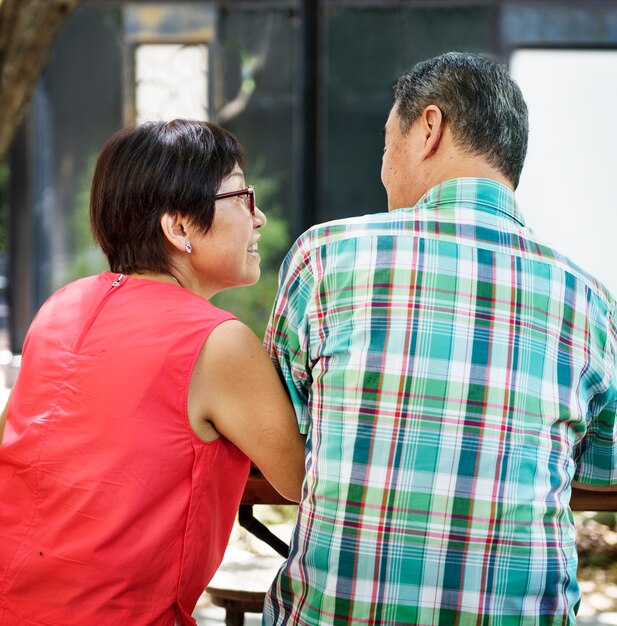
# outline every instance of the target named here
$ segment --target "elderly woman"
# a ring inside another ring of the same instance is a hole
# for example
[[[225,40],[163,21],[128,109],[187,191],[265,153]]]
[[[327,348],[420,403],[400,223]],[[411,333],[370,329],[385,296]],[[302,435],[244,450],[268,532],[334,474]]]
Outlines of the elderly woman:
[[[230,133],[210,123],[179,120],[147,124],[117,132],[99,155],[92,186],[91,221],[94,235],[109,261],[111,271],[73,282],[52,295],[34,319],[24,345],[21,370],[0,423],[0,533],[0,624],[166,626],[196,624],[191,615],[198,598],[221,561],[252,460],[280,493],[297,502],[303,476],[303,446],[290,403],[266,352],[252,332],[229,313],[214,307],[207,299],[222,289],[255,283],[260,275],[258,243],[266,218],[255,204],[255,191],[244,182],[242,147]]]

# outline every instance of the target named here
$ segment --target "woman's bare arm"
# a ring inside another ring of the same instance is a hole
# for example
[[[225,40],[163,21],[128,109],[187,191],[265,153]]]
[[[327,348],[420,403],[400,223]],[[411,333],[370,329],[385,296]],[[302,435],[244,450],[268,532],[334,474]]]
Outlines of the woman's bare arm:
[[[300,434],[290,400],[266,351],[254,333],[243,324],[234,320],[219,325],[210,335],[200,353],[193,373],[189,395],[189,415],[192,423],[195,418],[211,423],[215,429],[245,452],[272,485],[287,499],[298,502],[301,495],[301,487],[304,476],[304,437]]]

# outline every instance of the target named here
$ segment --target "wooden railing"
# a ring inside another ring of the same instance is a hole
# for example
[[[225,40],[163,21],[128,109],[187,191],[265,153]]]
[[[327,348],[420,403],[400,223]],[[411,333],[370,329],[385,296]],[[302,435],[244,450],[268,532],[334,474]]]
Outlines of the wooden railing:
[[[252,505],[267,504],[294,504],[279,494],[266,480],[259,472],[252,469],[242,497],[242,504]]]
[[[288,548],[286,544],[276,537],[262,524],[254,518],[252,509],[253,505],[266,504],[293,504],[278,493],[265,479],[258,471],[253,470],[247,482],[244,492],[239,512],[239,521],[240,525],[267,543],[283,556],[288,556]],[[617,491],[591,491],[573,488],[570,504],[573,511],[617,511]]]
[[[617,491],[606,492],[596,491],[590,491],[574,488],[571,497],[570,506],[573,511],[612,511],[617,512]]]
[[[594,491],[590,491],[574,488],[572,492],[571,503],[571,507],[573,511],[617,511],[617,491],[608,492]],[[284,498],[258,473],[252,473],[247,483],[241,503],[248,505],[261,504],[293,504]]]

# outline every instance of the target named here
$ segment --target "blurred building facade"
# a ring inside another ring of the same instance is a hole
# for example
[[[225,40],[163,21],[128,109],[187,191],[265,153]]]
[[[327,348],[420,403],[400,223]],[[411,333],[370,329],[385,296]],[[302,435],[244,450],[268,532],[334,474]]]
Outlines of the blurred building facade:
[[[259,179],[270,186],[270,202],[289,225],[290,238],[317,221],[387,210],[380,178],[383,127],[392,101],[392,88],[396,78],[419,60],[450,50],[490,52],[508,61],[514,51],[527,48],[564,48],[617,49],[617,4],[612,0],[509,0],[270,0],[156,1],[86,0],[62,28],[36,94],[29,117],[19,132],[10,154],[8,275],[10,312],[10,348],[19,354],[28,325],[40,305],[54,289],[77,277],[102,269],[102,260],[90,241],[87,206],[93,163],[105,140],[123,125],[158,117],[202,117],[223,124],[240,138],[248,154],[247,180]]]

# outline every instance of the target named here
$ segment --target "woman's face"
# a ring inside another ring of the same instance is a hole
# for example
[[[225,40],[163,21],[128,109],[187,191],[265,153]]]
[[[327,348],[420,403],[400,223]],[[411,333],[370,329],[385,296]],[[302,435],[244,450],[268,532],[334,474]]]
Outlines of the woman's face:
[[[260,276],[260,256],[258,252],[258,242],[261,237],[258,229],[265,225],[267,220],[264,214],[256,207],[252,216],[247,206],[247,195],[216,199],[214,219],[208,233],[195,232],[191,234],[190,241],[192,247],[191,262],[197,273],[205,295],[209,297],[222,290],[234,287],[255,284]],[[223,180],[217,194],[232,192],[246,188],[243,171],[237,164],[232,173]]]

